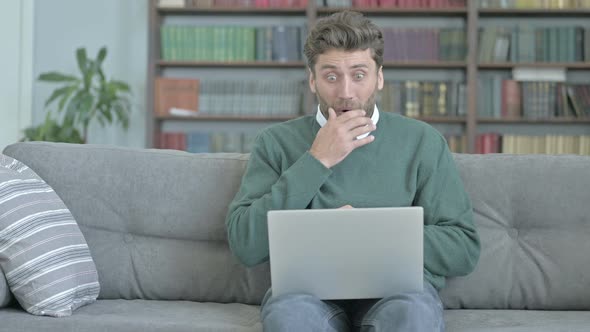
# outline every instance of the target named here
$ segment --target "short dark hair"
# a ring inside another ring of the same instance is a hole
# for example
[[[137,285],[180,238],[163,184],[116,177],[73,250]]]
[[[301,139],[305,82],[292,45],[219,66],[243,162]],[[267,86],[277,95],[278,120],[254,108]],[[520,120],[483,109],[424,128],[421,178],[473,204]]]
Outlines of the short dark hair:
[[[346,10],[319,19],[309,34],[304,46],[304,54],[307,59],[307,63],[312,73],[318,56],[331,49],[339,49],[349,51],[371,49],[373,59],[377,65],[377,69],[381,67],[383,60],[384,44],[382,32],[373,22],[358,12]]]

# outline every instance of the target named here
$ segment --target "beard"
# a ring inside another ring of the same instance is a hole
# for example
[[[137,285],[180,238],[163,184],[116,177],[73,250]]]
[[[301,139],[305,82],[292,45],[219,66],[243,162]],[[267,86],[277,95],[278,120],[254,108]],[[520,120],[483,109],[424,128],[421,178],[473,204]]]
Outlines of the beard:
[[[358,101],[343,100],[339,100],[332,104],[328,103],[320,94],[316,84],[316,97],[319,104],[320,110],[327,120],[329,116],[328,110],[330,107],[334,109],[346,109],[350,110],[361,109],[366,111],[366,117],[371,118],[373,114],[376,103],[376,99],[378,91],[377,85],[371,95],[365,103]]]

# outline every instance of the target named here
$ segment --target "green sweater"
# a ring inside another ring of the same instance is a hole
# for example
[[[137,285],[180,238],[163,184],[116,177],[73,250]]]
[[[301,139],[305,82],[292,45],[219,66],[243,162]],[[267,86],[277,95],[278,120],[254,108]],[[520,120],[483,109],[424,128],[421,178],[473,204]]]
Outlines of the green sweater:
[[[424,210],[424,277],[438,289],[444,287],[446,276],[466,275],[472,271],[479,257],[480,243],[473,222],[471,203],[465,191],[452,157],[445,141],[438,131],[425,123],[390,113],[380,112],[374,141],[353,151],[340,163],[329,169],[311,155],[309,150],[320,127],[313,116],[306,116],[265,128],[257,137],[239,190],[229,207],[226,223],[231,251],[246,265],[251,266],[267,261],[269,257],[269,249],[267,229],[267,210],[336,208],[349,204],[356,208],[422,206]]]

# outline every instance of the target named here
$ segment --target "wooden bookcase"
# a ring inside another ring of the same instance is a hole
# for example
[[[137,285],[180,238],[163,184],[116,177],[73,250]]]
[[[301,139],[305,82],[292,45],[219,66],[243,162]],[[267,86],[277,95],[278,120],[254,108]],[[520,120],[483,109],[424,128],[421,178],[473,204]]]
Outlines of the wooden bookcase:
[[[477,112],[478,100],[478,76],[483,72],[491,70],[500,71],[509,71],[516,66],[537,67],[556,67],[570,70],[587,71],[590,78],[590,62],[558,63],[478,63],[478,45],[480,20],[488,18],[551,18],[567,19],[571,17],[590,19],[590,9],[567,10],[551,9],[495,9],[479,8],[479,0],[468,0],[466,8],[417,9],[350,8],[364,13],[372,18],[385,19],[403,17],[414,17],[418,20],[457,18],[463,19],[466,31],[467,53],[465,61],[441,62],[384,62],[384,71],[393,70],[412,70],[428,72],[430,70],[458,70],[464,73],[466,88],[466,105],[467,109],[465,117],[419,117],[420,120],[434,124],[444,123],[461,126],[467,141],[467,152],[475,153],[475,143],[479,125],[494,125],[501,126],[520,125],[535,126],[541,124],[555,126],[562,126],[567,133],[567,125],[588,126],[589,130],[585,134],[590,134],[590,118],[524,119],[478,118]],[[156,0],[150,0],[149,21],[149,49],[147,97],[147,138],[148,146],[158,146],[157,139],[165,122],[172,121],[199,122],[224,121],[238,123],[262,121],[284,121],[290,117],[263,117],[241,116],[237,117],[211,116],[204,116],[196,118],[185,118],[170,116],[154,116],[154,80],[170,68],[185,69],[211,68],[221,70],[262,69],[266,70],[277,69],[305,69],[304,62],[243,62],[235,63],[176,61],[163,61],[160,56],[160,27],[165,17],[170,16],[190,17],[214,16],[230,24],[234,23],[232,18],[243,16],[254,16],[261,19],[276,16],[291,16],[305,18],[308,27],[314,24],[317,17],[326,15],[344,8],[316,8],[315,1],[309,1],[307,8],[281,9],[227,8],[198,9],[194,8],[158,8]],[[308,92],[306,105],[311,105],[312,96]]]

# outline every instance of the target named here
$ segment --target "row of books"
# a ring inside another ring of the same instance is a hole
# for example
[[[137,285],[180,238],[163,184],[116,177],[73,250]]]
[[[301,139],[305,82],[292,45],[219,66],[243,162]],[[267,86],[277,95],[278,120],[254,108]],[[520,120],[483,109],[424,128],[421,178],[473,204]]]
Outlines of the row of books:
[[[158,6],[164,8],[239,8],[304,8],[308,5],[308,0],[159,0]],[[315,0],[318,7],[352,7],[369,8],[373,7],[392,8],[465,8],[467,0]],[[479,8],[533,9],[575,9],[590,8],[590,0],[479,0]]]
[[[308,4],[308,0],[160,0],[157,6],[165,8],[181,8],[185,7],[192,8],[291,8],[305,8]],[[466,6],[466,0],[311,0],[316,2],[316,6],[321,7],[353,7],[368,8],[372,7],[391,8],[461,8]]]
[[[207,80],[170,78],[158,77],[156,81],[155,90],[155,111],[158,116],[198,116],[202,115],[215,116],[236,116],[285,117],[295,116],[301,114],[305,83],[299,80],[257,81]]]
[[[386,81],[379,97],[378,101],[379,109],[388,112],[395,112],[409,117],[432,116],[464,116],[466,113],[465,95],[466,91],[466,85],[460,82],[446,81],[409,81]]]
[[[251,81],[209,80],[157,77],[155,87],[155,111],[158,116],[198,116],[202,115],[219,116],[234,116],[287,117],[302,114],[303,95],[306,88],[305,81]],[[388,112],[395,112],[412,117],[427,116],[464,116],[466,112],[465,97],[466,88],[464,83],[448,81],[386,81],[377,101],[381,110]]]
[[[164,8],[232,8],[304,8],[308,5],[308,0],[160,0],[157,6]]]
[[[586,135],[580,135],[576,136],[568,135],[553,135],[535,136],[513,135],[503,135],[496,133],[486,133],[477,135],[475,149],[477,153],[497,153],[520,154],[567,154],[590,155],[590,136]]]
[[[450,151],[456,153],[467,153],[467,144],[466,135],[444,134],[445,139],[447,142]]]
[[[466,0],[316,0],[317,7],[347,7],[370,8],[380,7],[381,8],[429,8],[433,9],[438,8],[464,8],[466,5]]]
[[[246,81],[185,79],[158,77],[155,83],[155,111],[158,116],[197,116],[201,115],[218,116],[294,117],[303,113],[303,97],[306,86],[304,81],[295,80],[287,81]],[[590,84],[577,84],[561,82],[519,82],[513,79],[506,79],[499,75],[491,75],[479,78],[478,116],[483,118],[546,119],[565,117],[590,117]],[[396,112],[410,117],[433,116],[466,116],[466,87],[464,83],[453,81],[391,81],[387,80],[376,102],[384,112]]]
[[[547,119],[567,117],[590,117],[590,84],[577,84],[561,82],[519,82],[515,80],[504,79],[496,74],[489,77],[480,78],[478,88],[478,113],[479,117],[502,118]]]
[[[500,27],[489,27],[480,30],[479,55],[479,62],[573,62],[590,61],[590,28],[571,26],[538,28],[522,25],[514,28]]]
[[[253,144],[256,137],[257,132],[190,132],[186,133],[182,132],[162,132],[159,137],[159,148],[166,149],[172,149],[196,153],[250,153]]]
[[[160,30],[161,36],[161,56],[163,60],[180,61],[212,61],[221,62],[244,61],[270,61],[285,62],[302,60],[303,43],[306,36],[306,28],[302,26],[289,26],[285,25],[260,27],[242,26],[203,26],[181,25],[163,25]]]
[[[305,86],[303,81],[266,81],[262,80],[258,81],[231,81],[221,80],[219,81],[205,81],[201,82],[201,93],[200,98],[202,102],[198,110],[202,114],[224,116],[259,116],[263,117],[284,116],[295,116],[301,114],[304,89]]]
[[[386,27],[382,29],[385,47],[384,52],[384,61],[436,61],[440,60],[445,61],[461,61],[465,60],[466,52],[466,35],[464,29],[456,28],[390,28]]]
[[[219,61],[223,62],[242,61],[273,61],[284,62],[301,60],[306,30],[305,26],[273,26],[259,27],[237,26],[212,26],[162,25],[161,30],[161,52],[163,60],[198,61]],[[498,27],[480,29],[479,62],[573,62],[590,61],[590,28],[572,26],[541,28],[534,28],[522,25],[514,28]],[[433,61],[461,61],[465,59],[466,51],[466,35],[464,29],[450,28],[392,28],[386,27],[382,29],[385,44],[384,61],[406,61],[410,60]]]
[[[159,148],[164,149],[171,149],[185,151],[193,153],[250,153],[256,137],[257,132],[227,132],[164,132],[159,135]],[[465,135],[444,135],[452,152],[461,153],[467,152]]]
[[[481,154],[494,153],[521,154],[567,154],[590,155],[590,136],[586,135],[573,136],[569,135],[553,135],[535,136],[513,135],[503,135],[496,133],[484,133],[476,136],[475,153]],[[162,132],[159,137],[160,143],[159,147],[163,149],[172,149],[196,153],[250,153],[257,134],[256,132],[214,132],[210,133],[204,132]],[[467,153],[465,135],[444,135],[450,150],[456,153]]]
[[[182,132],[162,132],[159,137],[159,148],[164,149],[171,149],[185,151],[193,153],[250,153],[257,134],[257,132]],[[457,153],[465,153],[467,152],[465,135],[445,135],[445,139],[447,140],[450,150]]]
[[[518,9],[581,9],[590,8],[590,0],[479,0],[480,8],[495,8]]]

